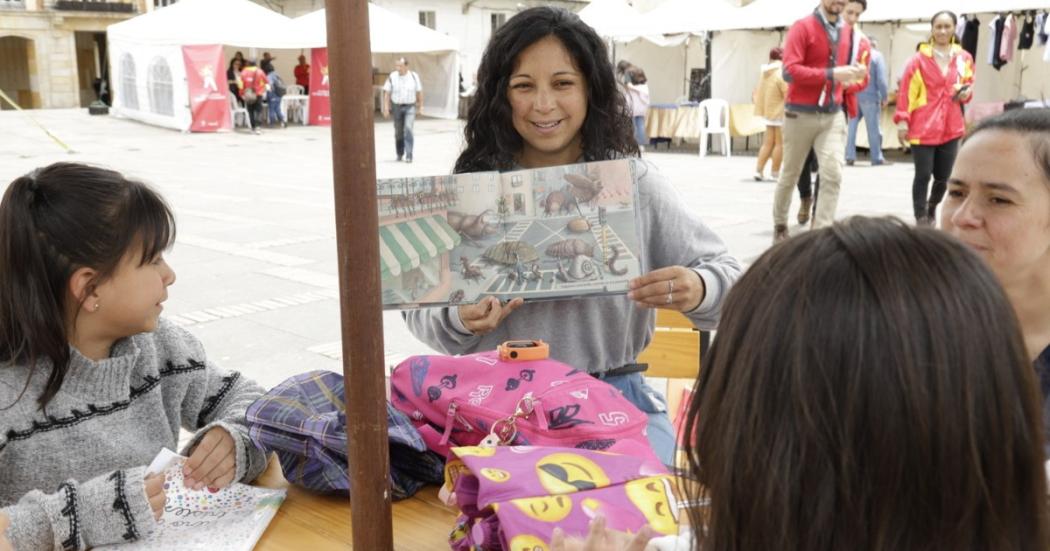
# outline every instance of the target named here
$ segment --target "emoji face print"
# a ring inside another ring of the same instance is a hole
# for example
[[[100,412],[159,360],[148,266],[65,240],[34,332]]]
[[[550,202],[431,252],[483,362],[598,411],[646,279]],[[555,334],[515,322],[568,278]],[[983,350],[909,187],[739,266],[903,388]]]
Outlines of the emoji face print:
[[[630,500],[646,518],[651,527],[662,534],[671,535],[678,533],[678,514],[677,501],[674,495],[669,479],[665,477],[651,477],[631,481],[625,484],[625,488],[627,495]]]
[[[453,451],[460,457],[466,456],[487,457],[491,457],[495,455],[496,449],[491,447],[469,446],[453,448]]]
[[[536,465],[537,474],[543,487],[552,494],[565,494],[608,486],[610,482],[605,472],[597,465],[585,457],[572,453],[555,453],[542,458]]]
[[[486,467],[479,470],[481,475],[482,476],[491,481],[500,483],[508,481],[511,477],[511,474],[507,471],[500,469]]]
[[[538,537],[530,535],[517,535],[510,541],[508,551],[549,551],[548,545]]]
[[[531,498],[525,498],[512,500],[515,506],[532,519],[545,522],[558,522],[564,519],[571,513],[573,505],[571,498],[563,495],[546,496]]]

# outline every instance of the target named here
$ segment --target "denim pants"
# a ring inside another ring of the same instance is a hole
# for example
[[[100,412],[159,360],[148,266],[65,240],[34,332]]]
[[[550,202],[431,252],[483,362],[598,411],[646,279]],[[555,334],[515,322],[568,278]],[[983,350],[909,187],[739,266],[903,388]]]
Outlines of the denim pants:
[[[649,141],[645,129],[645,116],[634,116],[633,118],[634,134],[636,141],[639,146],[647,146]]]
[[[268,121],[270,125],[280,122],[284,122],[280,109],[281,99],[276,94],[270,93],[267,99],[267,104],[269,112],[268,115]]]
[[[396,153],[399,160],[404,156],[410,160],[413,158],[413,147],[414,143],[413,130],[415,115],[415,104],[396,104],[392,104],[394,121]]]
[[[845,160],[856,161],[856,136],[860,120],[864,119],[867,131],[871,161],[878,164],[884,160],[881,147],[882,138],[880,129],[881,107],[880,103],[860,102],[858,117],[849,120]]]
[[[664,465],[674,466],[675,432],[668,414],[666,400],[657,392],[645,382],[643,372],[633,373],[599,378],[622,392],[625,398],[641,410],[646,413],[648,417],[647,436],[655,454]]]

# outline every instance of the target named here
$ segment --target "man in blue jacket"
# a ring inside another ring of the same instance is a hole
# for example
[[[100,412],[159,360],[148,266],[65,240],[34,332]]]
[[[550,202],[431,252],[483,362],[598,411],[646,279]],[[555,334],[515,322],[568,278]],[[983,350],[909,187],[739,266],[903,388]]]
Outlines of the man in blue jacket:
[[[877,49],[877,41],[870,37],[871,53],[868,84],[857,96],[859,107],[859,116],[849,119],[847,142],[845,156],[846,164],[852,166],[856,160],[856,137],[860,119],[863,118],[866,124],[870,154],[871,164],[875,166],[889,164],[884,158],[882,150],[882,137],[880,129],[881,111],[886,107],[888,100],[888,77],[885,59]]]

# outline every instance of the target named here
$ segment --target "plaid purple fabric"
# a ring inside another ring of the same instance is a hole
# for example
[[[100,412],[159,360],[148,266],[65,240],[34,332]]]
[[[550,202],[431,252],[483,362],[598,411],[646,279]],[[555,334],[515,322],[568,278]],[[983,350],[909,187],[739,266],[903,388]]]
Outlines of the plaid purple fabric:
[[[312,490],[323,492],[347,492],[349,488],[344,390],[343,378],[340,374],[324,371],[314,371],[297,375],[281,383],[250,406],[247,412],[251,438],[259,447],[276,452],[289,481]],[[410,497],[425,483],[438,484],[443,481],[443,462],[439,456],[428,451],[418,432],[407,417],[387,403],[387,415],[390,450],[392,495],[395,500]]]

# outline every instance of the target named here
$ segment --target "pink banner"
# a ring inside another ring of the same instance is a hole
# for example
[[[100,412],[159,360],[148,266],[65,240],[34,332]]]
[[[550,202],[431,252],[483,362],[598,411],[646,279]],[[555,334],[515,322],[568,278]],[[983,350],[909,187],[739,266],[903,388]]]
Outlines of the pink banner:
[[[186,72],[192,120],[190,130],[194,132],[212,132],[232,129],[232,124],[222,45],[202,45],[198,46],[182,46]]]
[[[311,54],[309,113],[309,125],[331,125],[329,86],[329,68],[327,48],[312,48]]]

